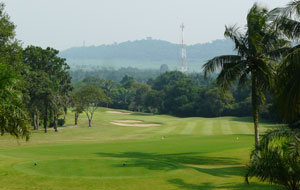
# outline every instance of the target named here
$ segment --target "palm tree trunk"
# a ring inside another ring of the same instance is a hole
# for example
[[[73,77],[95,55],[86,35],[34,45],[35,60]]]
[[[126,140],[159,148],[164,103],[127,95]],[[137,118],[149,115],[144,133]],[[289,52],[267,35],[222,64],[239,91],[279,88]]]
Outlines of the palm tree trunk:
[[[258,148],[259,144],[259,111],[259,99],[257,85],[257,78],[255,74],[256,73],[252,73],[252,110],[254,126],[255,138],[255,147]]]

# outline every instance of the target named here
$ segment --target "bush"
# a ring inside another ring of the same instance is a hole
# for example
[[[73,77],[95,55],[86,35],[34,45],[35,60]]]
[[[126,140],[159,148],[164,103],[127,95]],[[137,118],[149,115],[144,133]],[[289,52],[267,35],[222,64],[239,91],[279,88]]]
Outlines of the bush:
[[[300,152],[299,148],[300,144],[298,137],[300,134],[300,130],[298,129],[293,130],[286,128],[282,128],[269,131],[264,135],[258,148],[253,150],[250,162],[247,167],[246,180],[248,183],[248,179],[252,177],[256,177],[262,181],[266,181],[272,184],[275,184],[283,186],[285,190],[300,190]]]
[[[58,119],[58,126],[63,126],[65,124],[65,120],[63,119]]]

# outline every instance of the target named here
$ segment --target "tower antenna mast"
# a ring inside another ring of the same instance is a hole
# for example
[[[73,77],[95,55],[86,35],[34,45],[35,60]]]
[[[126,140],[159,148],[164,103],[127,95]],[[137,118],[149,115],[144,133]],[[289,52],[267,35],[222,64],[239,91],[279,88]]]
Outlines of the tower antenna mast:
[[[182,23],[180,27],[181,29],[181,66],[180,64],[181,68],[181,72],[187,72],[186,56],[186,50],[184,42],[184,31],[185,25]]]

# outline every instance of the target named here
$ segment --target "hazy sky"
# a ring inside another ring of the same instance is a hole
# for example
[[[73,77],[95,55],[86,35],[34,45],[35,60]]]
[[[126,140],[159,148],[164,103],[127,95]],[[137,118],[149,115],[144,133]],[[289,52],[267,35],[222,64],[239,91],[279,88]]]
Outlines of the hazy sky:
[[[185,38],[187,44],[201,43],[223,38],[224,26],[237,23],[241,26],[245,26],[246,16],[248,11],[255,1],[271,9],[278,6],[282,6],[290,1],[284,0],[177,0],[2,0],[6,5],[6,12],[11,16],[11,20],[17,25],[17,38],[27,45],[31,44],[44,47],[50,46],[60,50],[75,46],[82,46],[84,41],[86,46],[94,45],[109,44],[116,42],[121,42],[130,40],[143,39],[150,36],[156,39],[161,39],[176,43],[180,42],[180,25],[183,21],[186,25]]]

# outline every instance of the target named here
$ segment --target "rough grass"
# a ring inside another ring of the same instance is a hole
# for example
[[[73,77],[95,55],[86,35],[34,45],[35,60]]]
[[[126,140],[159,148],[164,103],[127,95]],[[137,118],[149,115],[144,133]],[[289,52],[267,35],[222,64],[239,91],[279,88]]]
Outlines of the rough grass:
[[[257,190],[278,189],[280,188],[259,182],[254,178],[249,186],[244,181],[245,165],[249,158],[249,152],[253,145],[254,139],[251,118],[224,117],[220,118],[178,118],[164,115],[156,116],[145,114],[133,113],[129,115],[124,115],[107,113],[107,109],[101,108],[96,113],[91,128],[87,127],[88,123],[84,114],[80,115],[78,127],[74,128],[60,127],[58,134],[51,130],[46,134],[42,131],[33,131],[30,141],[26,142],[6,136],[0,138],[0,189],[10,190],[15,189],[21,190],[34,189],[84,190],[99,189],[109,190],[114,189],[122,190],[185,189],[221,190],[229,189],[240,190],[253,189]],[[115,120],[138,120],[144,123],[158,123],[162,126],[145,128],[117,126],[109,123]],[[73,114],[69,113],[67,119],[66,126],[73,126]],[[275,126],[264,122],[261,126],[261,132]],[[33,165],[36,161],[37,166]]]

